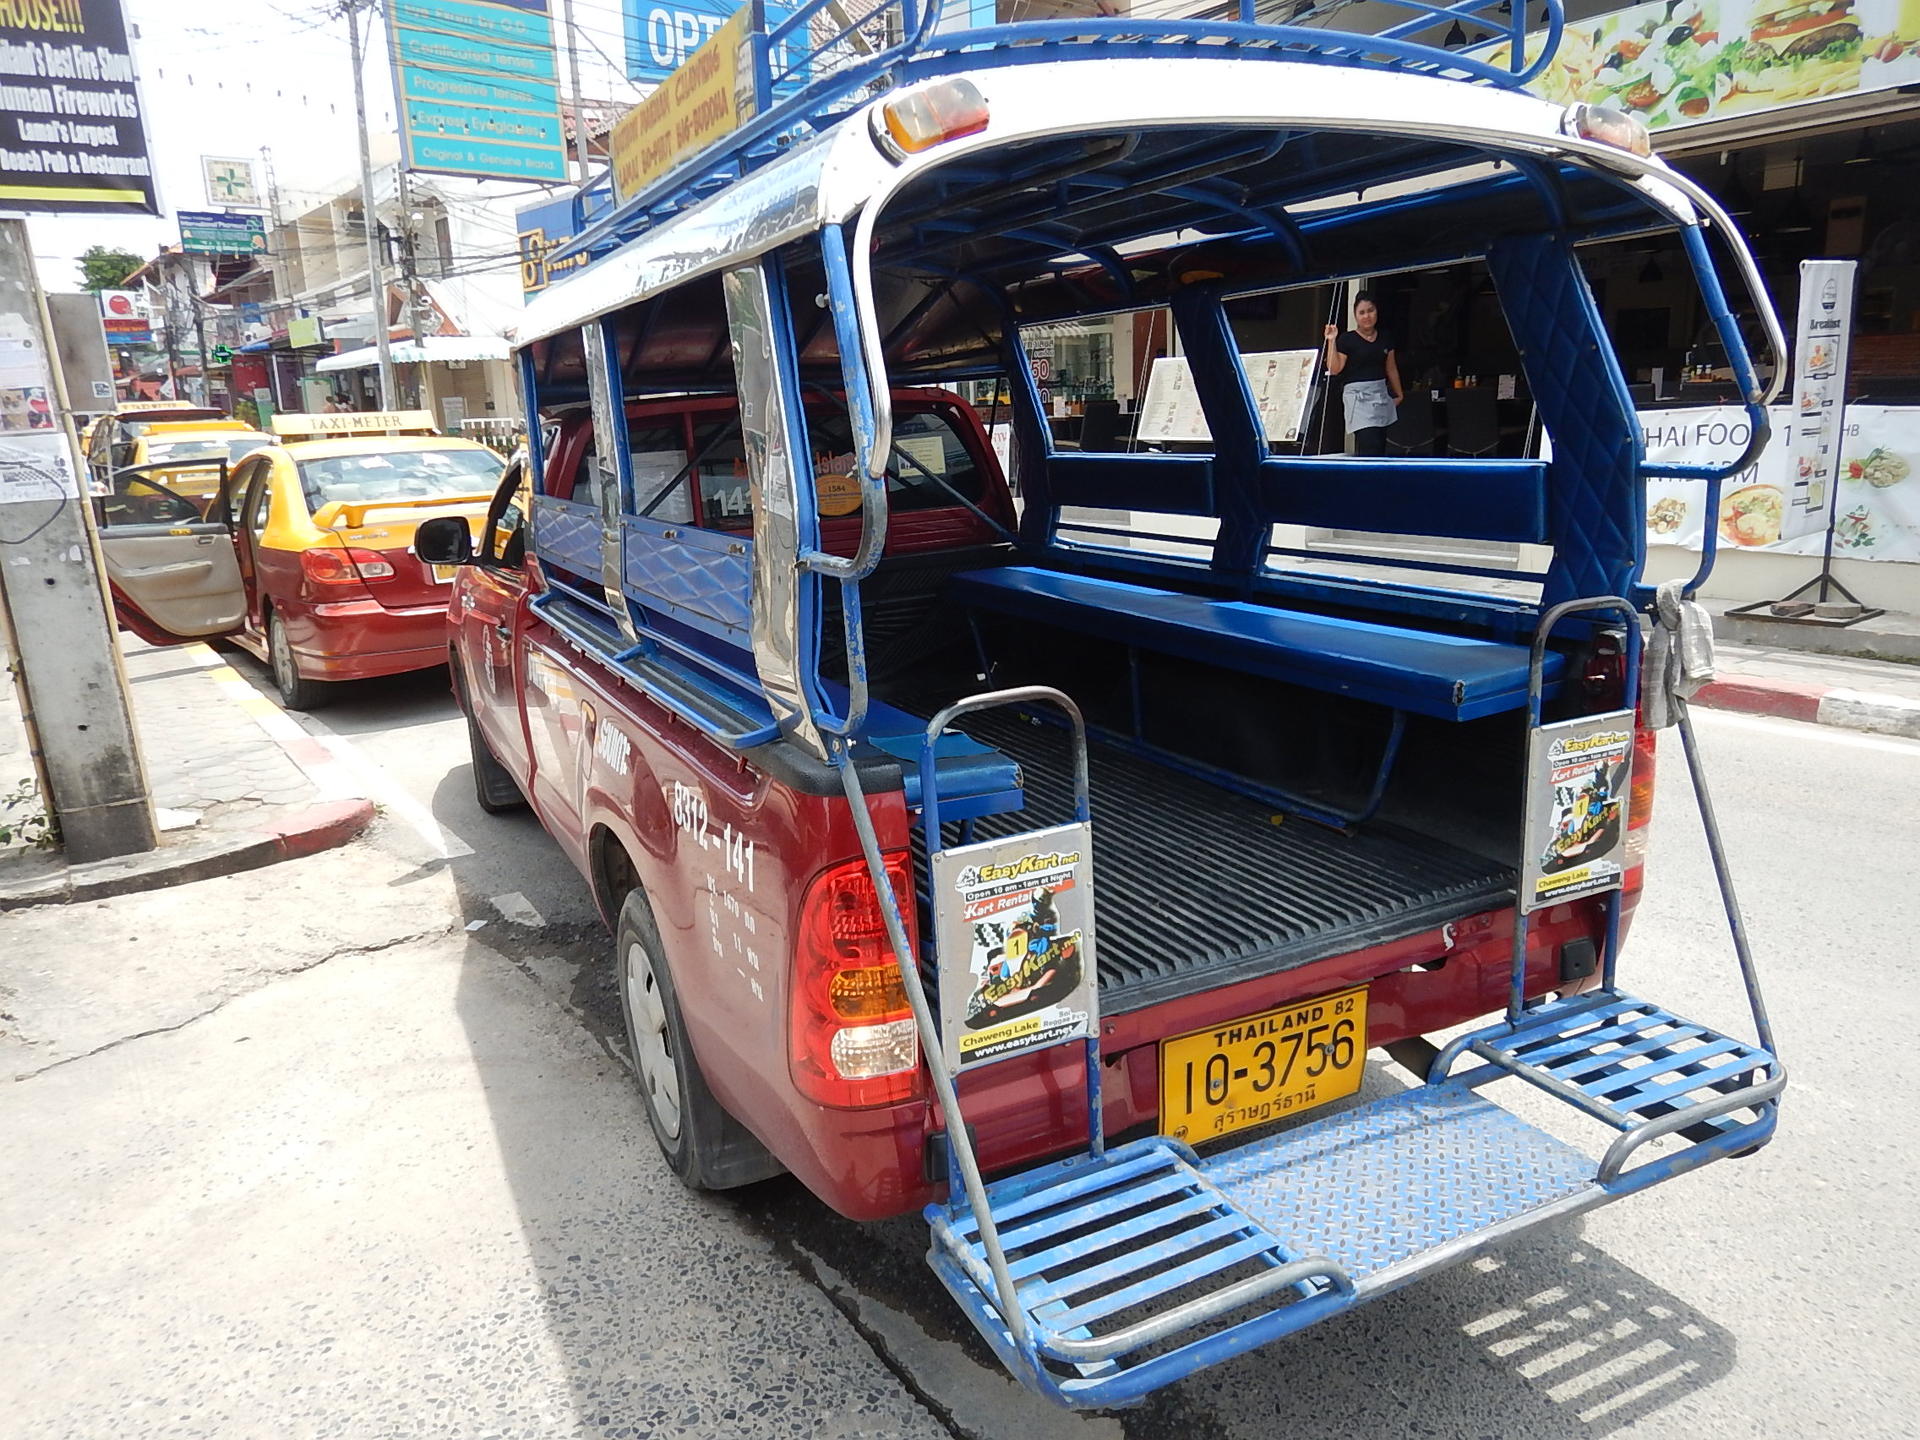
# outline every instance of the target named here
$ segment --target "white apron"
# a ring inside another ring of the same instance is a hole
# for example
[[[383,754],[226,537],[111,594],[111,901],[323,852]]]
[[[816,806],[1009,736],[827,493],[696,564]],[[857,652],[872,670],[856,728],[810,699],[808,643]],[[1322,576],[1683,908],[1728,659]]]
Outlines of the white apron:
[[[1345,426],[1349,433],[1371,428],[1383,428],[1391,425],[1396,417],[1396,409],[1388,383],[1384,380],[1348,383],[1344,388],[1343,399]]]

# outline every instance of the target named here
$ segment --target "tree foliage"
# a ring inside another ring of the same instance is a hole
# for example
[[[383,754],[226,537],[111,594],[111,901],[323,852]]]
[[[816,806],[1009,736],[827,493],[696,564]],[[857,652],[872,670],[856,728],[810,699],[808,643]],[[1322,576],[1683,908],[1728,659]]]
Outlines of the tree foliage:
[[[126,250],[96,245],[86,250],[79,258],[83,289],[91,292],[121,288],[125,279],[144,264],[141,257]]]

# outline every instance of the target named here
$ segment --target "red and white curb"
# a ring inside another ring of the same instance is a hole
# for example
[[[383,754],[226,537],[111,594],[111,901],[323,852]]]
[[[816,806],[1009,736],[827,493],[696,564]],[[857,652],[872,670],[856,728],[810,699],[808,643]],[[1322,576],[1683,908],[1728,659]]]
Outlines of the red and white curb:
[[[1880,734],[1920,739],[1920,699],[1762,676],[1734,675],[1708,683],[1693,696],[1693,703],[1707,708],[1796,720]]]

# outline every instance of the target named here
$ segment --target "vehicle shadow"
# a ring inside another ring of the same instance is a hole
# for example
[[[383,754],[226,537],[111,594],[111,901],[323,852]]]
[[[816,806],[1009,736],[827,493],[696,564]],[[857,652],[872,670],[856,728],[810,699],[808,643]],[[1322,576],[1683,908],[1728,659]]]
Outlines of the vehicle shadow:
[[[526,1291],[501,1311],[526,1327],[528,1347],[556,1355],[546,1373],[565,1377],[567,1416],[531,1433],[592,1436],[812,1436],[835,1440],[941,1437],[950,1434],[910,1396],[825,1297],[741,1219],[732,1201],[687,1191],[662,1162],[631,1075],[611,963],[612,940],[598,921],[526,923],[501,913],[495,892],[507,856],[552,854],[551,881],[519,880],[523,899],[546,915],[580,908],[587,886],[529,814],[484,815],[473,805],[470,768],[450,767],[429,805],[438,820],[476,851],[439,862],[454,884],[460,920],[470,928],[454,1002],[486,1101],[529,1272]]]

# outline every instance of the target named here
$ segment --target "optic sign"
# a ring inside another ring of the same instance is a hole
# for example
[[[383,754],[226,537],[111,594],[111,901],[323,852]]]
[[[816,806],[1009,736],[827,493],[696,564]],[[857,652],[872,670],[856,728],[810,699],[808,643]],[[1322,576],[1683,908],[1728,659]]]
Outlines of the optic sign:
[[[633,80],[659,83],[676,70],[741,7],[737,0],[623,0],[624,6],[627,74]],[[770,4],[766,8],[766,24],[770,27],[789,17],[791,9]],[[776,75],[787,67],[786,47],[783,43],[773,52],[772,67]],[[805,79],[803,74],[789,77],[794,80]]]

